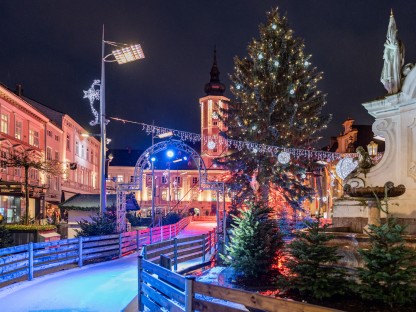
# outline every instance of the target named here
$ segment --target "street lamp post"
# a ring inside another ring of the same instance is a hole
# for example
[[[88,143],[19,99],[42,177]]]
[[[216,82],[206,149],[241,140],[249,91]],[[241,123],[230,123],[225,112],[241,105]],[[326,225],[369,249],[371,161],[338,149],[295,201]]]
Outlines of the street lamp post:
[[[101,214],[104,215],[106,211],[106,177],[105,173],[106,157],[106,129],[105,106],[105,51],[104,28],[103,24],[102,39],[102,46],[101,69],[100,97],[100,135],[101,137],[100,152],[100,208]]]
[[[151,210],[152,226],[156,225],[155,224],[155,192],[155,181],[154,164],[156,160],[156,158],[152,156],[151,159],[152,180],[152,196],[151,200],[152,200],[151,206]]]
[[[104,214],[106,210],[106,177],[105,173],[106,165],[106,125],[108,122],[105,111],[105,62],[116,62],[119,64],[123,64],[142,59],[145,57],[141,47],[139,44],[134,45],[130,45],[108,41],[105,40],[104,31],[104,26],[103,24],[102,37],[101,75],[101,81],[96,80],[88,91],[84,91],[84,98],[88,98],[90,102],[92,112],[95,116],[95,120],[91,121],[90,124],[92,126],[100,124],[100,135],[101,139],[100,150],[100,210],[101,214]],[[107,44],[117,48],[110,53],[111,54],[105,55],[105,44]],[[100,100],[100,110],[99,115],[94,108],[93,105],[94,100]],[[98,85],[100,86],[99,91],[94,88]],[[113,60],[108,58],[113,55]]]
[[[173,151],[169,150],[167,152],[167,157],[169,158],[168,167],[168,212],[170,212],[171,208],[171,171],[170,173],[171,165],[171,160],[174,155]]]

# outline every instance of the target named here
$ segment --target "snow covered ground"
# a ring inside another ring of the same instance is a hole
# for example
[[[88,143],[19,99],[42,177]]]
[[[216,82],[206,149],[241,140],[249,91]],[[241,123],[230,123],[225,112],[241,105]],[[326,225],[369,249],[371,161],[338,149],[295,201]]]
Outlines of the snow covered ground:
[[[216,226],[216,222],[191,222],[188,226],[177,235],[177,238],[189,237],[190,236],[201,235],[208,232],[213,230]]]
[[[228,269],[225,267],[213,267],[205,272],[195,280],[199,282],[223,286],[225,285],[230,286],[227,281],[224,281],[224,276],[227,276],[228,274],[224,272]],[[250,311],[243,305],[239,304],[207,296],[198,294],[196,294],[196,298],[212,302],[221,304],[225,306],[241,309],[243,311]]]
[[[49,312],[53,311],[66,312],[111,312],[123,310],[137,294],[137,254],[133,254],[123,258],[73,269],[35,278],[34,280],[17,283],[0,289],[0,312]],[[214,228],[215,223],[209,222],[191,222],[179,235],[184,237],[206,233]],[[191,262],[181,265],[181,268],[195,263]]]

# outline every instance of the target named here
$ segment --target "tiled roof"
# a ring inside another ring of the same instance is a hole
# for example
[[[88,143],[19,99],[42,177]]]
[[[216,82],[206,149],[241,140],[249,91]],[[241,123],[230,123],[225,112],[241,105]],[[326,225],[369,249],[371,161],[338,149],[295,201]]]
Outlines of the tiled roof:
[[[77,194],[69,199],[63,203],[59,205],[61,208],[65,208],[71,210],[98,210],[100,205],[100,194]],[[140,208],[137,203],[137,202],[133,196],[127,196],[126,201],[126,210],[139,210]],[[116,194],[108,194],[106,204],[107,208],[116,207]]]
[[[62,118],[65,114],[61,112],[57,111],[34,100],[26,97],[24,96],[20,96],[22,99],[28,103],[37,110],[54,122],[58,127],[62,129]]]

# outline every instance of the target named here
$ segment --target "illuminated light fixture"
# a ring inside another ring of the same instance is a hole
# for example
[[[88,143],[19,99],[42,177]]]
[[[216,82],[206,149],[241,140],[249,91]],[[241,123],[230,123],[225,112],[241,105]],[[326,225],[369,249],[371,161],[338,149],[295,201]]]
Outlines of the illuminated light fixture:
[[[81,136],[85,138],[91,137],[90,136],[90,134],[88,133],[81,133]]]
[[[181,162],[183,160],[180,158],[178,159],[173,160],[173,163]]]
[[[153,156],[149,159],[153,162],[155,162],[156,161],[156,157]]]
[[[172,158],[174,156],[174,152],[172,150],[168,150],[167,152],[167,156],[170,158]]]
[[[165,138],[170,137],[174,135],[172,131],[168,131],[170,132],[161,133],[161,134],[154,136],[157,138]]]
[[[368,153],[370,157],[374,157],[377,156],[378,148],[378,144],[373,141],[371,141],[367,146]]]
[[[112,51],[112,53],[116,60],[118,64],[123,64],[137,60],[146,58],[145,57],[143,51],[140,44],[137,44],[133,45]]]
[[[187,156],[184,156],[183,159],[184,160],[186,161],[188,159]]]

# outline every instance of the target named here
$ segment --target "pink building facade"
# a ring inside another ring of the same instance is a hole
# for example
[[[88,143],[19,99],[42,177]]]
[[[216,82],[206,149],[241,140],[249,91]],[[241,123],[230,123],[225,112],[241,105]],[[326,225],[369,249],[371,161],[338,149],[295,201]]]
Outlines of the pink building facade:
[[[57,176],[48,175],[33,169],[29,169],[29,218],[44,218],[53,213],[59,214],[58,203],[77,193],[98,193],[98,165],[99,141],[93,138],[82,138],[79,134],[87,132],[68,115],[59,112],[23,96],[21,86],[17,87],[16,92],[11,91],[5,87],[0,85],[0,159],[1,163],[0,174],[0,213],[3,217],[3,222],[10,223],[19,222],[24,214],[26,206],[22,184],[24,180],[24,172],[23,168],[5,166],[7,158],[13,153],[23,153],[29,151],[35,154],[40,161],[57,161],[61,164],[64,174]],[[67,150],[67,137],[70,137],[70,151]],[[79,148],[77,153],[76,144]]]

